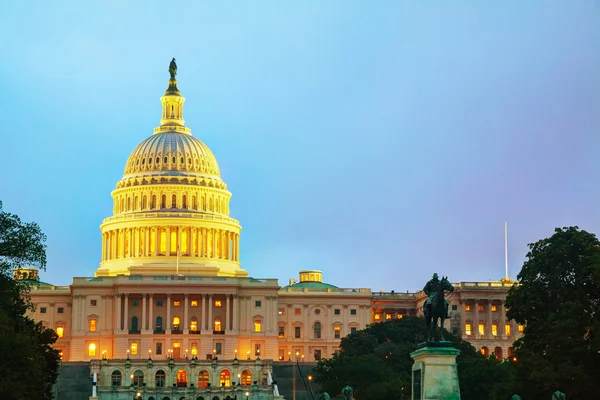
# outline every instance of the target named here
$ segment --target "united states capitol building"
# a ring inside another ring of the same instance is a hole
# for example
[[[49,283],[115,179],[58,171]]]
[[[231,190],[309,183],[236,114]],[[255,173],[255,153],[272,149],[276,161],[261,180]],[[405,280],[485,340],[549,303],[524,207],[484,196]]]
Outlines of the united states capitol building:
[[[98,398],[131,398],[131,393],[146,400],[243,398],[250,392],[253,400],[279,398],[273,391],[273,365],[292,361],[313,362],[337,352],[341,338],[370,324],[420,314],[427,296],[422,292],[375,292],[368,288],[341,288],[325,282],[320,270],[300,270],[298,279],[283,285],[276,279],[255,279],[240,264],[241,223],[230,217],[230,193],[212,151],[185,126],[183,115],[184,98],[177,87],[176,68],[172,62],[171,75],[162,103],[160,125],[132,151],[125,165],[124,174],[112,192],[114,214],[101,221],[102,259],[94,277],[74,277],[71,286],[57,286],[41,283],[31,289],[31,299],[35,306],[34,319],[57,332],[59,337],[55,347],[61,351],[63,361],[87,361],[98,377]],[[451,317],[446,327],[485,353],[504,358],[511,356],[511,344],[522,333],[522,327],[506,319],[504,301],[512,282],[501,280],[489,282],[458,282],[449,300]],[[15,278],[32,278],[36,270],[20,269]]]

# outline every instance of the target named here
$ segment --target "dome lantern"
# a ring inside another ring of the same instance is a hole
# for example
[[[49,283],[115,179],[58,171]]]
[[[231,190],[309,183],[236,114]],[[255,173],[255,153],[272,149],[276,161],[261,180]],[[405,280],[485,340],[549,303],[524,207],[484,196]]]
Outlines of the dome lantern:
[[[191,134],[191,130],[184,126],[185,122],[183,118],[183,105],[185,101],[184,97],[180,95],[180,91],[177,87],[177,82],[176,78],[177,70],[177,66],[174,57],[169,66],[170,79],[169,80],[169,85],[163,97],[161,97],[162,109],[162,117],[160,122],[160,126],[154,129],[154,134],[159,134],[168,131],[173,131],[187,134]]]

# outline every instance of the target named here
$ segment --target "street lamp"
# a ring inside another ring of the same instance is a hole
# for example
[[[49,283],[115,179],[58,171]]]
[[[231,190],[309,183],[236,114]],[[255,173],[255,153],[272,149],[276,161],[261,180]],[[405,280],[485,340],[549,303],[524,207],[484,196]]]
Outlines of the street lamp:
[[[249,398],[249,393],[247,390],[245,394],[246,396],[246,400],[250,399]]]

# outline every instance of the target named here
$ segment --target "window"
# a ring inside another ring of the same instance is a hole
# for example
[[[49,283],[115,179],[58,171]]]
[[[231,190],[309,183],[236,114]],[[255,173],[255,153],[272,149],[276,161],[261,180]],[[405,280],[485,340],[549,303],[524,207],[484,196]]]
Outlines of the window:
[[[197,344],[196,342],[192,342],[191,347],[191,352],[192,356],[197,356]]]
[[[155,385],[157,388],[161,388],[165,387],[165,379],[166,375],[164,371],[162,370],[158,370],[155,375]]]
[[[381,315],[380,313],[376,313],[374,319],[377,321],[381,320]]]
[[[498,311],[497,310],[497,306],[496,305],[492,305],[491,307],[491,311],[494,312]]]
[[[60,326],[59,325],[56,329],[56,332],[59,338],[62,338],[64,333],[64,327]]]
[[[158,307],[162,307],[163,305],[163,301],[162,299],[158,299],[157,301],[156,299],[156,306]]]
[[[156,343],[156,349],[155,354],[158,355],[162,355],[162,347],[163,349],[162,343]]]
[[[190,322],[190,331],[193,332],[197,332],[198,328],[198,323],[195,316],[194,316]]]
[[[386,313],[385,318],[387,320],[391,320],[392,316],[390,313]]]
[[[187,385],[187,372],[184,370],[178,370],[177,373],[176,377],[177,381],[176,386],[179,387],[186,387]]]
[[[64,308],[62,307],[58,307],[57,312],[60,314],[64,313]]]
[[[139,300],[135,299],[133,299],[132,302],[132,306],[134,307],[138,307],[139,303]]]
[[[497,336],[498,334],[498,328],[497,324],[492,324],[492,334],[493,336]]]
[[[41,307],[40,309],[40,313],[45,314],[47,309],[45,308],[47,307]]]
[[[262,321],[260,320],[255,320],[254,323],[254,332],[261,332],[262,330]]]
[[[320,309],[315,309],[314,311],[315,315],[319,315],[321,311]]]
[[[457,305],[452,305],[451,307],[452,311],[456,311],[457,309]]]
[[[208,371],[206,370],[201,370],[198,375],[198,387],[208,387],[209,379]]]
[[[519,324],[518,327],[518,331],[519,333],[523,333],[524,331],[524,325]]]
[[[222,344],[221,342],[217,342],[216,344],[215,342],[215,354],[220,355],[222,354]]]
[[[299,308],[295,308],[294,311],[295,315],[300,315],[301,313],[301,309]]]
[[[351,309],[350,312],[351,315],[357,315],[357,310],[355,309]]]
[[[218,316],[214,321],[214,331],[216,331],[220,332],[221,330],[221,320]]]
[[[135,341],[134,343],[131,343],[131,354],[133,355],[137,355],[138,353],[138,345]]]
[[[179,330],[180,326],[180,320],[177,316],[173,318],[173,330]]]
[[[478,311],[484,311],[484,306],[482,305],[478,305]]]
[[[260,302],[262,301],[258,300],[256,301],[255,302],[255,307],[260,308],[262,303]]]
[[[241,375],[241,385],[246,386],[248,386],[252,384],[252,376],[251,371],[247,370],[244,370]]]
[[[255,344],[255,346],[254,355],[258,357],[260,356],[261,349],[261,345],[259,344]]]
[[[180,307],[181,305],[181,301],[179,300],[174,300],[173,302],[173,306],[176,307]]]
[[[94,343],[90,343],[88,347],[88,356],[93,357],[91,356],[96,356],[96,344]]]
[[[510,324],[506,324],[505,327],[505,332],[506,336],[510,337],[511,335],[511,326]]]
[[[157,317],[156,319],[156,323],[155,330],[161,332],[163,328],[163,322],[162,317]]]
[[[472,333],[472,329],[471,324],[467,323],[466,325],[465,323],[465,332],[467,336],[470,336]]]
[[[131,320],[131,328],[130,332],[133,333],[137,332],[138,330],[138,319],[135,315]]]
[[[118,370],[114,370],[111,375],[111,382],[112,386],[121,386],[122,379],[122,375],[120,371]]]
[[[314,359],[315,361],[319,361],[321,358],[321,349],[315,349],[314,352]]]
[[[403,315],[399,313],[397,315],[397,319],[402,319],[403,317]]]
[[[471,306],[469,305],[465,305],[465,311],[471,311]]]
[[[217,307],[222,307],[222,303],[221,300],[215,300],[214,302],[214,306]]]
[[[197,307],[198,305],[198,301],[196,300],[191,300],[191,307]]]
[[[285,336],[285,327],[283,326],[279,326],[278,329],[279,329],[278,336],[280,338],[284,338]]]
[[[295,326],[294,329],[294,337],[296,338],[300,338],[301,336],[301,327],[297,326]]]
[[[334,309],[334,315],[339,315],[341,314],[341,310],[339,309]]]
[[[90,319],[89,322],[89,331],[92,332],[96,332],[96,326],[97,320],[95,319]]]
[[[485,326],[484,324],[480,324],[479,323],[478,328],[479,335],[484,335],[485,331]]]
[[[94,307],[97,306],[97,301],[96,299],[92,299],[91,301],[90,299],[90,306]]]
[[[334,326],[334,335],[335,339],[340,339],[341,335],[341,328],[336,326],[335,328]]]
[[[133,375],[133,383],[134,387],[139,387],[143,386],[144,374],[141,370],[136,370]]]
[[[353,334],[357,332],[357,328],[355,327],[351,327],[350,329],[350,333]]]
[[[231,386],[230,373],[228,370],[224,370],[220,372],[219,379],[219,385],[222,386]]]
[[[313,328],[313,332],[315,340],[316,339],[320,339],[321,337],[321,323],[319,322],[315,322]]]
[[[285,309],[283,308],[279,308],[278,314],[280,315],[284,315],[285,313]]]

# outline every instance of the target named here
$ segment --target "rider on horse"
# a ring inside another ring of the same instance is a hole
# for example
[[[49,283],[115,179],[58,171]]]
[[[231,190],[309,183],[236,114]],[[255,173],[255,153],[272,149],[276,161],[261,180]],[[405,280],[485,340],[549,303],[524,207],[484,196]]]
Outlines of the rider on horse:
[[[431,305],[435,302],[438,292],[442,283],[439,279],[437,273],[434,273],[432,279],[428,281],[423,290],[429,297],[425,303],[425,308],[430,310]],[[444,298],[445,314],[446,314],[444,318],[449,319],[448,310],[448,303]]]

